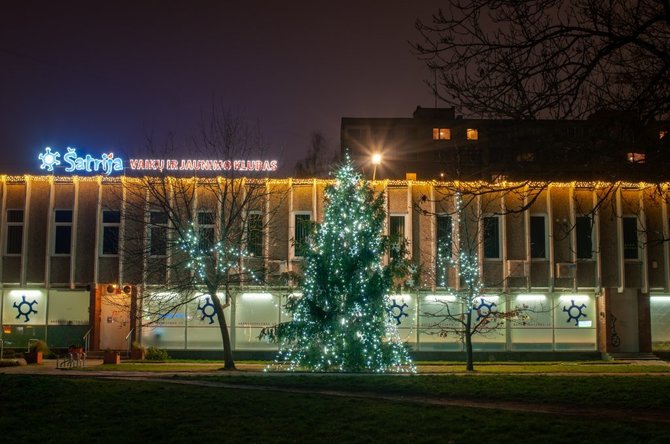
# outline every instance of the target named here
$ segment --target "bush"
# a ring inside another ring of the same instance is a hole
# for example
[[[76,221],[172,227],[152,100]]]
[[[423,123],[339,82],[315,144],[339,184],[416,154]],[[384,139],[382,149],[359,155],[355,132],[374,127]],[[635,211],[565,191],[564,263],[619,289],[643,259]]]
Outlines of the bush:
[[[35,342],[33,342],[30,346],[30,352],[42,352],[45,357],[51,354],[51,352],[46,342],[42,341],[43,340],[39,340]]]
[[[0,368],[5,367],[12,367],[19,366],[20,364],[18,361],[18,360],[2,359],[4,360],[0,360]]]
[[[145,359],[155,361],[165,361],[170,358],[166,350],[161,349],[153,347],[149,347],[146,352]]]

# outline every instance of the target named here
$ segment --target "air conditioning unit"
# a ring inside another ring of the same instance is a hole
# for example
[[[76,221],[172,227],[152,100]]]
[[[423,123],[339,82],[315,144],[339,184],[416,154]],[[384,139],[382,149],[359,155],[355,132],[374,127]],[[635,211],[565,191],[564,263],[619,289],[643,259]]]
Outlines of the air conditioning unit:
[[[287,273],[288,269],[286,261],[280,260],[268,260],[268,273],[271,275],[280,275],[284,273]]]
[[[576,276],[577,264],[573,263],[556,263],[556,278],[575,278]]]
[[[529,274],[529,262],[524,260],[507,260],[507,270],[506,277],[527,277]]]

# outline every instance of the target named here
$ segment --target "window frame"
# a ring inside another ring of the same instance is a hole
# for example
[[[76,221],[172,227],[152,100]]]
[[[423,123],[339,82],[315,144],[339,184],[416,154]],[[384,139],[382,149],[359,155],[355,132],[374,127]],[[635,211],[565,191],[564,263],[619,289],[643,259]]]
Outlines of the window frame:
[[[260,258],[264,257],[264,244],[263,215],[262,211],[258,210],[252,210],[247,213],[246,230],[245,228],[246,236],[246,246],[245,250],[246,254],[246,257]],[[252,229],[250,222],[251,222],[252,216],[258,216],[260,220],[260,254],[252,254],[251,248],[250,248],[252,237],[251,231]]]
[[[4,252],[5,256],[12,257],[18,257],[22,256],[23,252],[23,244],[25,233],[25,208],[7,208],[5,211],[5,217],[6,223],[5,232],[5,245]],[[9,239],[10,227],[21,227],[21,232],[20,251],[17,253],[10,253],[8,249],[9,249]],[[9,211],[21,211],[21,222],[13,222],[9,220]]]
[[[640,230],[640,225],[638,216],[630,214],[621,216],[622,234],[621,238],[622,246],[623,259],[627,262],[639,262],[641,259],[641,249],[639,232]],[[636,255],[634,258],[626,257],[626,230],[625,221],[628,220],[633,220],[635,223],[635,233],[636,249],[635,247]]]
[[[491,214],[487,214],[482,217],[482,234],[483,260],[488,261],[502,261],[502,240],[501,219],[500,215]],[[496,219],[497,245],[497,257],[487,257],[486,250],[487,229],[486,224],[487,219]]]
[[[305,257],[301,254],[298,254],[298,250],[301,244],[306,241],[312,221],[312,211],[293,211],[291,216],[292,222],[292,232],[291,241],[292,241],[290,246],[293,258],[301,258]],[[298,228],[297,219],[298,216],[304,216],[308,216],[307,223],[308,221],[308,227],[307,232],[302,240],[300,245],[298,244],[297,233]]]
[[[583,215],[577,215],[575,218],[575,244],[574,251],[577,261],[591,261],[595,260],[595,254],[593,242],[594,240],[594,231],[595,229],[593,216]],[[589,234],[590,250],[590,257],[580,257],[580,253],[579,240],[580,240],[579,221],[581,219],[588,219],[591,229]]]
[[[531,261],[547,261],[549,258],[549,253],[548,218],[547,214],[541,213],[537,213],[533,214],[530,214],[528,236],[529,241],[530,257]],[[543,225],[543,229],[544,255],[540,257],[541,256],[533,256],[533,218],[542,218],[544,222]]]
[[[447,288],[449,283],[449,270],[451,266],[450,261],[453,257],[454,252],[453,247],[453,238],[454,220],[453,215],[446,213],[437,213],[435,216],[435,273],[435,286],[442,288]],[[439,261],[441,237],[439,236],[440,232],[440,219],[448,221],[448,240],[448,257],[444,259],[446,260],[444,269],[441,269]]]
[[[120,250],[120,237],[121,215],[121,211],[119,210],[106,209],[101,211],[101,224],[100,231],[101,229],[100,244],[100,257],[118,257]],[[116,228],[117,233],[116,246],[116,253],[105,253],[105,234],[106,228]],[[105,213],[119,213],[119,222],[105,222]]]
[[[166,211],[152,209],[147,212],[146,232],[147,246],[148,257],[153,258],[165,258],[168,254],[168,235],[169,219]],[[153,249],[153,229],[161,229],[165,230],[165,237],[164,242],[165,254],[154,254]],[[151,217],[153,213],[164,214],[166,219],[164,223],[153,223]]]
[[[432,139],[433,141],[437,141],[444,140],[449,141],[452,139],[451,128],[443,127],[433,127],[432,130]]]
[[[52,256],[59,257],[67,257],[71,256],[72,252],[73,231],[72,230],[73,227],[74,213],[73,209],[59,208],[55,208],[53,212],[53,239],[51,247],[51,252]],[[66,227],[70,229],[70,239],[68,247],[68,253],[57,253],[56,251],[58,227]],[[71,218],[70,222],[61,222],[57,221],[56,214],[60,211],[69,211],[71,214]]]

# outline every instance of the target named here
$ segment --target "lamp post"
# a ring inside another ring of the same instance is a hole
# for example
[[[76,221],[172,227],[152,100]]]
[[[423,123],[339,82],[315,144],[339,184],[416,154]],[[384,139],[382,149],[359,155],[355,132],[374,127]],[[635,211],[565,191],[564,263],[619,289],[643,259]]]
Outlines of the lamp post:
[[[376,177],[376,171],[377,165],[381,164],[382,157],[380,153],[374,153],[372,156],[371,161],[374,166],[373,169],[373,176],[372,180],[375,181]]]

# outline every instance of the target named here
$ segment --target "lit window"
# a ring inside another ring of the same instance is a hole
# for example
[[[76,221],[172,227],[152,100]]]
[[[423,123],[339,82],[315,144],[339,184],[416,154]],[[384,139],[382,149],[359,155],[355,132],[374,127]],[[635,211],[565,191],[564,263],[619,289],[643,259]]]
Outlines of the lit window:
[[[120,215],[120,211],[112,210],[105,210],[102,217],[103,221],[102,251],[103,255],[117,255],[119,251],[119,237]]]
[[[433,128],[433,140],[451,140],[451,132],[450,128]]]
[[[54,255],[69,255],[71,252],[72,226],[73,215],[72,210],[55,210],[54,218],[55,222],[54,251]]]
[[[661,140],[665,138],[668,134],[668,130],[662,130],[660,131],[659,132],[659,140]]]
[[[517,162],[532,162],[535,160],[535,156],[534,152],[525,152],[518,154],[516,157]]]
[[[6,255],[19,255],[22,253],[23,231],[24,211],[19,209],[7,209],[7,228],[6,251]]]
[[[629,152],[631,153],[627,153],[627,158],[628,162],[633,163],[641,163],[639,164],[645,163],[646,158],[646,154],[644,153],[639,153]]]
[[[478,130],[476,129],[468,128],[466,133],[467,139],[468,140],[478,140]]]

